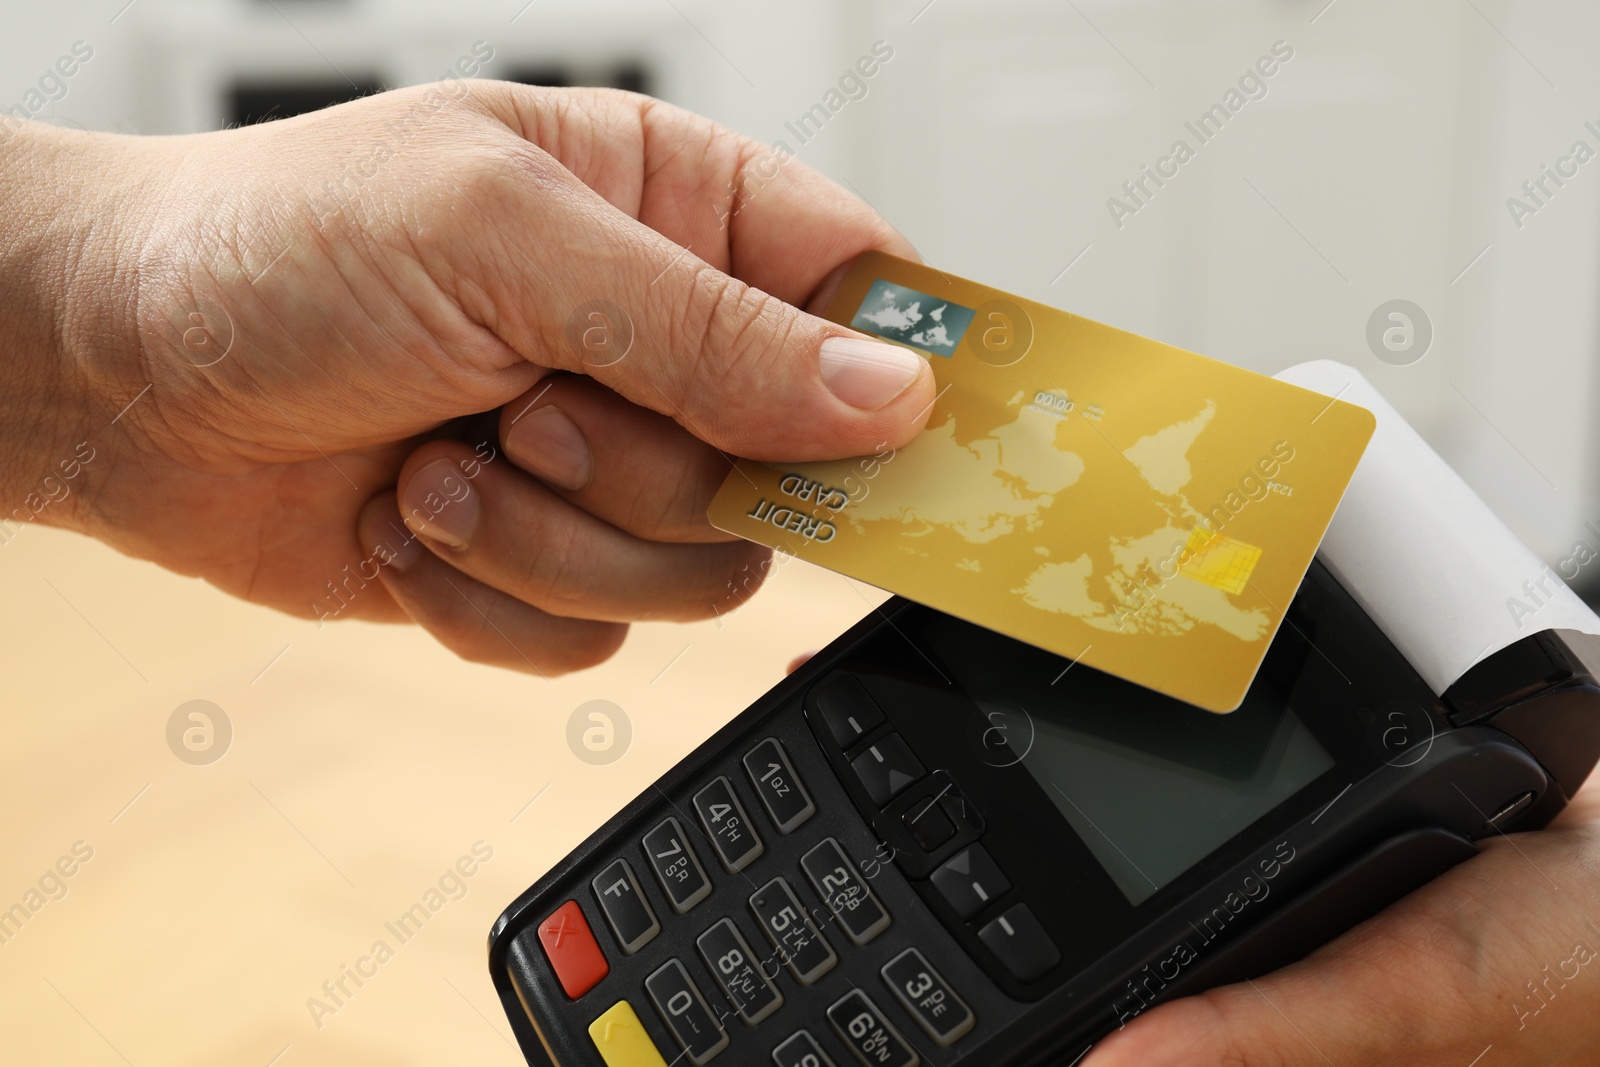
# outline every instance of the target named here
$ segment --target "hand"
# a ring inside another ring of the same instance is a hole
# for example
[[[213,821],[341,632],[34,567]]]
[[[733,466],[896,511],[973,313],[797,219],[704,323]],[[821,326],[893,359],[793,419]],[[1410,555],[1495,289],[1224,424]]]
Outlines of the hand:
[[[1498,1067],[1579,1067],[1600,1062],[1600,825],[1600,775],[1593,775],[1558,819],[1543,831],[1491,838],[1482,842],[1482,852],[1296,964],[1247,984],[1224,987],[1153,1008],[1101,1043],[1081,1067]]]
[[[759,583],[767,553],[710,529],[703,514],[733,455],[795,461],[848,456],[906,442],[926,419],[934,389],[925,360],[800,312],[826,298],[837,269],[864,249],[913,252],[874,212],[800,164],[684,111],[636,95],[483,82],[401,90],[295,119],[187,138],[124,138],[13,124],[0,129],[0,324],[17,354],[6,367],[7,499],[17,499],[81,441],[95,452],[69,497],[38,514],[246,598],[306,617],[415,620],[467,658],[546,673],[590,664],[612,654],[633,619],[697,619],[726,609]]]

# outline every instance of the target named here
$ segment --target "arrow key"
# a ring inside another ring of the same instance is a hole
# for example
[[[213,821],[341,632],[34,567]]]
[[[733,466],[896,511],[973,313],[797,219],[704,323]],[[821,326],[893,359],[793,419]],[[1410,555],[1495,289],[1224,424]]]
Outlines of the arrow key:
[[[963,919],[969,919],[991,901],[1011,889],[1009,881],[983,845],[975,843],[945,862],[932,873],[931,880],[941,895]]]
[[[899,734],[889,734],[871,745],[851,762],[851,766],[861,784],[873,802],[880,807],[887,805],[890,800],[925,774],[924,767]]]

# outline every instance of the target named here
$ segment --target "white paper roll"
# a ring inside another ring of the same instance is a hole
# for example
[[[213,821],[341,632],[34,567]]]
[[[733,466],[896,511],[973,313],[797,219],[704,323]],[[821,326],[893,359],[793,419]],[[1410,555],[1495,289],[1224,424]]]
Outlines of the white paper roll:
[[[1289,368],[1275,376],[1284,381],[1367,408],[1376,416],[1376,430],[1322,543],[1318,556],[1374,620],[1438,695],[1473,665],[1516,640],[1545,629],[1564,628],[1600,635],[1600,619],[1511,531],[1356,369],[1333,361],[1314,361]]]

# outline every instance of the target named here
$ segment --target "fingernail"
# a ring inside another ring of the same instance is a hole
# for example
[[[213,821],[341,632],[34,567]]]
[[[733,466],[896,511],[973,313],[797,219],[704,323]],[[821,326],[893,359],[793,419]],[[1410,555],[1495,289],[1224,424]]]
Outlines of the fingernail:
[[[861,337],[833,336],[824,340],[820,347],[820,368],[823,381],[836,396],[851,406],[871,411],[879,410],[904,392],[917,378],[924,364],[923,358],[907,349]]]
[[[407,526],[422,535],[458,550],[466,547],[478,523],[478,498],[457,464],[450,459],[439,459],[426,464],[414,473],[404,486],[400,495],[402,516]]]
[[[582,431],[558,407],[551,405],[530,412],[514,423],[508,432],[504,444],[513,461],[519,466],[553,485],[569,490],[580,490],[587,484],[592,474],[592,455]]]
[[[424,550],[414,533],[402,523],[395,499],[392,495],[386,494],[367,503],[360,514],[358,532],[367,565],[375,564],[402,573],[408,571],[421,557]]]
[[[401,524],[397,523],[389,532],[389,536],[373,549],[374,557],[382,564],[386,553],[387,565],[399,573],[406,573],[423,556],[424,550],[417,538]]]

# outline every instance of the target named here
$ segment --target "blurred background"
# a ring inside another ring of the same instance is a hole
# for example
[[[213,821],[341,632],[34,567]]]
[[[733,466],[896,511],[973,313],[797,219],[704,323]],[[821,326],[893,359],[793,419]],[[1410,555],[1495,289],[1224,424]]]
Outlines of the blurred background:
[[[1592,460],[1600,273],[1600,162],[1574,158],[1575,141],[1600,152],[1600,8],[1575,0],[1070,0],[760,0],[92,0],[8,5],[0,47],[0,104],[58,124],[137,134],[187,133],[283,117],[378,90],[437,79],[464,54],[493,50],[481,76],[553,85],[612,85],[649,92],[785,147],[862,195],[939,267],[1268,374],[1306,359],[1333,358],[1358,366],[1543,558],[1587,594],[1600,590],[1600,569],[1570,563],[1577,541],[1600,549],[1600,483]],[[24,903],[27,921],[0,928],[0,1058],[32,1064],[521,1064],[484,969],[484,937],[499,909],[610,814],[777,679],[792,653],[824,644],[882,598],[876,591],[794,562],[749,606],[714,624],[638,627],[612,664],[552,683],[461,664],[416,632],[358,624],[317,625],[251,607],[73,536],[31,526],[1,548],[0,910]],[[307,1005],[361,957],[473,847],[493,857],[450,889],[431,921],[329,1014]],[[618,729],[609,764],[582,761],[568,741],[570,720],[589,700],[611,701]],[[207,700],[214,734],[199,755],[168,738],[176,708]],[[1411,344],[1385,348],[1368,322],[1391,300],[1410,301]],[[893,56],[833,110],[827,94],[880,41]],[[1188,128],[1233,91],[1241,105],[1204,141]],[[1173,175],[1161,161],[1180,138],[1194,151]],[[50,75],[61,56],[75,56],[71,78]],[[1268,55],[1273,74],[1240,83]]]

